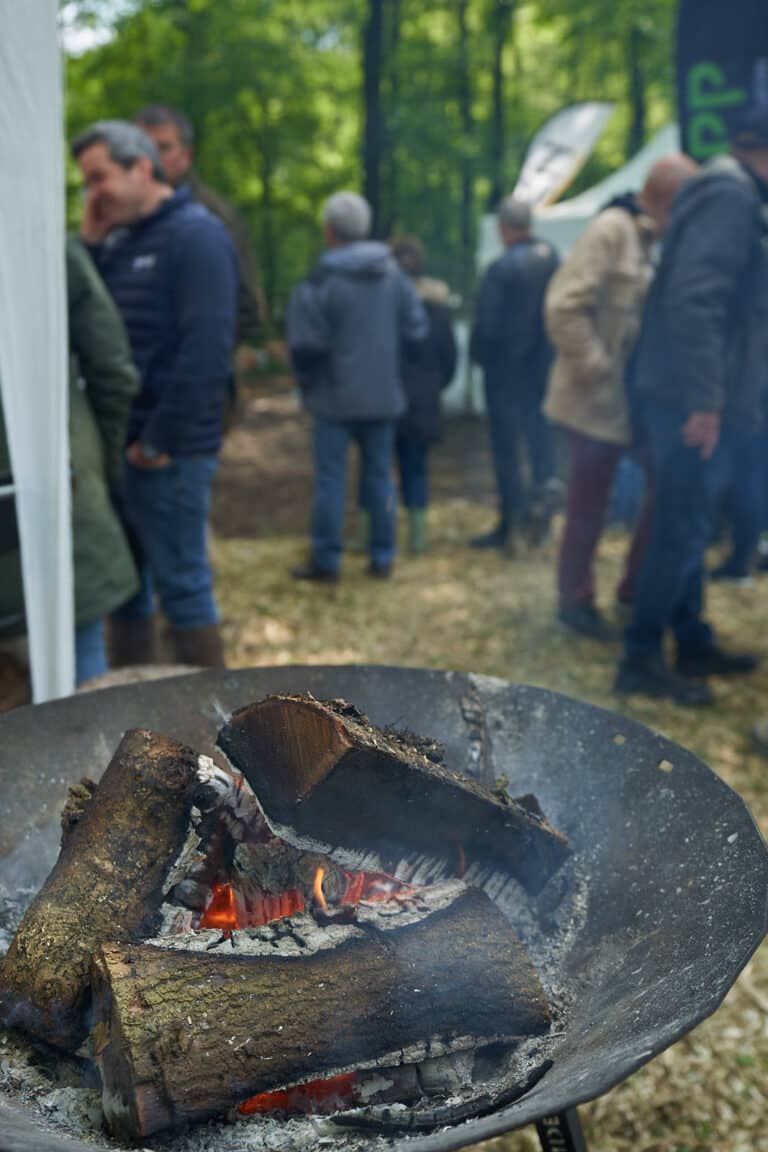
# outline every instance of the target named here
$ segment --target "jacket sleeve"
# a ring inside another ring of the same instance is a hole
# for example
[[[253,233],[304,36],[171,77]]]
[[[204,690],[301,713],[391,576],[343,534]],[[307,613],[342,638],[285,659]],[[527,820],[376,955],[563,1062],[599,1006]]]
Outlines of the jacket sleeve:
[[[310,386],[313,376],[327,365],[331,354],[330,331],[321,284],[309,278],[298,285],[291,294],[286,315],[286,336],[293,368],[297,379],[302,386]]]
[[[139,378],[133,363],[129,344],[117,309],[83,246],[73,237],[67,241],[67,263],[68,315],[71,352],[77,357],[79,370],[86,384],[87,396],[98,427],[103,445],[108,482],[114,488],[120,480],[128,419],[133,400],[139,389]]]
[[[436,337],[438,345],[438,358],[440,367],[441,383],[441,388],[444,389],[449,386],[453,379],[456,370],[458,355],[451,314],[448,307],[437,305],[432,312],[432,321],[436,328]]]
[[[398,271],[399,290],[399,325],[401,342],[405,345],[414,345],[424,340],[428,331],[428,319],[423,305],[415,291],[408,277]]]
[[[621,233],[609,216],[604,214],[597,217],[577,241],[566,260],[553,275],[545,299],[545,323],[550,340],[559,354],[567,361],[573,378],[589,385],[610,369],[609,357],[595,323],[595,318],[606,279],[614,266],[621,248]]]
[[[756,216],[754,194],[748,185],[734,181],[721,182],[693,216],[663,272],[664,322],[673,338],[668,341],[670,356],[670,375],[688,411],[721,411],[725,404],[728,381],[728,350],[733,341],[732,310],[749,267],[756,230]]]
[[[476,302],[475,319],[470,338],[470,354],[473,360],[482,367],[486,367],[491,361],[497,348],[503,343],[504,285],[503,269],[497,260],[487,270],[481,281]]]
[[[142,430],[141,439],[158,450],[172,455],[181,429],[207,423],[223,402],[231,372],[236,323],[237,265],[231,241],[223,225],[218,220],[208,217],[196,221],[178,234],[173,255],[173,288],[174,310],[178,339],[174,358],[167,371],[160,402]]]

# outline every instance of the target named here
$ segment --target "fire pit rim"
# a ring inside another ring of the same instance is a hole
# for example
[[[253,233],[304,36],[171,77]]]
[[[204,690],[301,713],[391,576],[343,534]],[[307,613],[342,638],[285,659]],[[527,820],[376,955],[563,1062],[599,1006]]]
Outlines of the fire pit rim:
[[[549,690],[470,673],[361,664],[357,665],[297,665],[190,674],[138,685],[125,685],[17,711],[0,718],[0,783],[3,775],[7,731],[45,728],[39,723],[41,709],[62,731],[62,743],[81,741],[84,730],[81,717],[92,715],[95,702],[102,717],[118,712],[148,693],[166,695],[171,699],[189,689],[193,698],[206,702],[197,718],[212,728],[222,721],[221,698],[231,693],[239,703],[249,699],[247,683],[270,680],[268,691],[299,690],[302,684],[318,696],[324,691],[317,683],[361,676],[401,682],[416,679],[422,687],[438,685],[455,708],[464,694],[476,692],[489,714],[506,702],[521,711],[534,705],[547,714],[550,705],[585,719],[590,737],[603,726],[620,731],[628,741],[634,736],[655,753],[669,752],[689,771],[714,784],[739,820],[739,835],[752,836],[754,852],[759,853],[765,884],[761,910],[756,907],[751,936],[718,982],[707,985],[695,1011],[657,1031],[652,1048],[613,1059],[596,1084],[594,1075],[585,1072],[584,1088],[555,1087],[549,1074],[519,1102],[488,1116],[428,1136],[404,1138],[401,1146],[414,1152],[448,1150],[497,1135],[551,1113],[596,1098],[635,1071],[714,1012],[768,930],[768,849],[745,800],[701,759],[632,718]],[[65,1141],[41,1133],[41,1148],[64,1149]],[[355,695],[348,687],[332,695]],[[17,766],[18,756],[11,756]]]

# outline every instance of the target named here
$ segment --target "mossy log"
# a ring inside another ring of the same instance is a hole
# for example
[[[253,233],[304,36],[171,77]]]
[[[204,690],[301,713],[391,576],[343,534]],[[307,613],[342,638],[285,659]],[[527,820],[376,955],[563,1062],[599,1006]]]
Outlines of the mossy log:
[[[521,1036],[546,1032],[551,1018],[543,990],[523,948],[498,909],[481,891],[457,886],[461,892],[444,907],[405,927],[360,931],[337,946],[290,958],[170,950],[152,945],[104,945],[94,963],[94,1012],[93,1047],[102,1072],[104,1113],[110,1133],[120,1140],[141,1141],[152,1134],[216,1115],[261,1092],[353,1068],[416,1044],[445,1043],[460,1037]]]
[[[127,732],[97,786],[83,785],[64,811],[62,846],[56,865],[27,911],[5,957],[0,963],[0,1020],[61,1048],[74,1050],[87,1035],[91,957],[102,941],[140,939],[154,934],[166,876],[180,852],[187,834],[197,781],[198,755],[188,748],[149,731],[133,730]]]
[[[506,871],[535,895],[569,855],[568,841],[535,808],[518,803],[448,769],[441,761],[440,746],[425,739],[377,729],[360,712],[342,701],[321,702],[306,696],[272,696],[235,712],[219,734],[218,743],[233,765],[244,773],[271,823],[279,831],[312,839],[319,844],[360,852],[378,851],[385,871],[409,855],[457,859]]]

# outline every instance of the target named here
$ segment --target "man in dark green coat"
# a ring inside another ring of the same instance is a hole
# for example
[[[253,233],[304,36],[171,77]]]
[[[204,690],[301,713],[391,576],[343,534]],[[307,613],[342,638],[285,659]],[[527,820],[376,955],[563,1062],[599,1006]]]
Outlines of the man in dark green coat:
[[[104,636],[104,616],[137,592],[139,581],[129,545],[109,494],[120,482],[128,416],[139,383],[119,314],[81,242],[73,237],[67,240],[66,259],[70,353],[69,424],[72,489],[73,546],[76,635],[76,676],[78,684],[107,670]],[[5,621],[6,632],[24,630],[23,588],[17,535],[7,508],[0,519],[0,629]],[[0,411],[0,474],[11,471],[4,423]]]

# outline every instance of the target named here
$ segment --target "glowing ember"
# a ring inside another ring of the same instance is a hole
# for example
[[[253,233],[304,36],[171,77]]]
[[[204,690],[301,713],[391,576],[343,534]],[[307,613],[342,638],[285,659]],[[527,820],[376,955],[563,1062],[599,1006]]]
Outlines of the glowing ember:
[[[362,901],[373,902],[382,902],[394,899],[408,898],[415,892],[414,888],[385,873],[371,872],[358,872],[352,873],[344,872],[347,888],[340,902],[344,904],[356,904]]]
[[[211,899],[200,920],[200,928],[216,928],[228,932],[243,926],[239,922],[234,890],[231,884],[214,884]]]
[[[325,869],[318,868],[315,875],[313,887],[313,895],[316,902],[323,911],[327,911],[328,907],[323,890],[323,879],[325,875]]]
[[[461,843],[457,843],[458,862],[457,863],[457,876],[461,878],[465,875],[466,869],[466,855],[463,847]]]
[[[313,1081],[283,1090],[265,1092],[250,1098],[239,1106],[238,1111],[243,1115],[276,1113],[309,1113],[332,1112],[356,1102],[355,1092],[358,1076],[355,1071],[326,1079]]]

